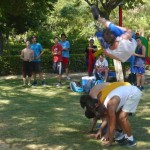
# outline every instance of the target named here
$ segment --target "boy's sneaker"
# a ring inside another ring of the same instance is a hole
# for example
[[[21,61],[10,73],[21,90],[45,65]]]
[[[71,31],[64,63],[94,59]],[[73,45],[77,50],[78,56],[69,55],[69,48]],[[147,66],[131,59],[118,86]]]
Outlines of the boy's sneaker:
[[[118,143],[121,143],[125,141],[126,141],[126,139],[124,135],[122,138],[117,140],[117,139],[114,140]]]
[[[57,84],[56,82],[56,87],[60,87],[61,85],[61,83],[59,81]]]
[[[34,81],[32,84],[32,86],[37,86],[37,81]]]
[[[28,83],[28,86],[31,86],[31,83]]]
[[[144,89],[143,85],[142,87],[141,85],[140,90],[143,91]]]
[[[45,81],[42,81],[42,86],[45,86],[46,85]]]
[[[98,20],[99,17],[104,18],[105,18],[105,16],[103,12],[99,10],[97,6],[93,5],[91,7],[91,11],[93,15],[93,18],[96,20]]]
[[[130,147],[138,145],[137,144],[135,140],[132,141],[128,139],[125,140],[121,143],[118,144],[121,146],[127,146]]]
[[[67,80],[71,80],[71,79],[68,75],[66,78]]]
[[[99,16],[100,16],[98,8],[94,5],[91,6],[91,11],[93,15],[93,18],[96,20],[98,20]]]
[[[124,139],[124,134],[121,130],[121,132],[117,131],[116,130],[114,138],[116,142],[117,141],[118,141],[122,139],[123,137]]]

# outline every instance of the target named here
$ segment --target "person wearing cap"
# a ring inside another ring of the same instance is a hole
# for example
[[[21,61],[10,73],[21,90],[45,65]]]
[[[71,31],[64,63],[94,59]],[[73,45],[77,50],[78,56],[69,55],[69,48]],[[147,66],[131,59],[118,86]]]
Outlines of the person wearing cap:
[[[44,52],[42,47],[40,43],[37,43],[37,38],[36,36],[32,36],[31,39],[32,44],[31,42],[30,47],[34,52],[34,60],[32,62],[32,66],[33,78],[34,80],[32,85],[35,86],[37,86],[38,82],[37,81],[36,75],[39,74],[39,79],[41,80],[41,84],[44,86],[45,85],[45,81],[43,80],[43,76],[41,68],[41,59],[40,59]]]

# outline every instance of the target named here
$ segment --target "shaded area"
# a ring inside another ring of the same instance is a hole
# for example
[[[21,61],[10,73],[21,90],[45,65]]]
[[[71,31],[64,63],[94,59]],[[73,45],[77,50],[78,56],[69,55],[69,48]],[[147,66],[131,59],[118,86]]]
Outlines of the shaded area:
[[[83,131],[88,130],[90,124],[89,120],[84,117],[84,110],[80,109],[79,100],[80,94],[71,92],[71,90],[67,88],[68,82],[64,81],[62,87],[56,88],[53,84],[56,80],[53,78],[47,80],[48,86],[44,87],[39,86],[35,88],[23,88],[21,85],[22,81],[19,79],[0,80],[0,119],[1,117],[0,126],[0,140],[10,145],[10,147],[16,147],[20,149],[28,149],[35,150],[39,149],[78,150],[76,149],[85,150],[93,150],[103,149],[99,141],[88,137]],[[150,149],[150,145],[149,141],[150,137],[150,129],[149,125],[150,115],[150,107],[149,94],[150,90],[149,88],[149,84],[147,84],[138,108],[136,114],[130,117],[133,129],[134,134],[138,143],[137,149]],[[120,147],[115,144],[110,148],[115,150],[120,149]],[[81,78],[78,76],[74,76],[75,80],[79,80]],[[124,149],[129,149],[127,148],[121,148]]]

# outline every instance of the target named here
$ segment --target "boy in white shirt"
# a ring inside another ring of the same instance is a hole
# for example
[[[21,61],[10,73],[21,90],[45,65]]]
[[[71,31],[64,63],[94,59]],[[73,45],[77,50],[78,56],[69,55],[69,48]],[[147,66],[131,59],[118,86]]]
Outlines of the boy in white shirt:
[[[102,55],[104,54],[101,54],[95,64],[96,69],[95,70],[95,75],[97,78],[98,74],[100,74],[104,73],[105,74],[104,78],[104,82],[106,82],[108,77],[109,68],[108,67],[108,62],[104,56]]]
[[[109,44],[108,48],[104,47],[103,43],[101,43],[101,44],[103,48],[103,53],[107,56],[113,59],[120,60],[118,61],[124,62],[128,60],[131,56],[135,54],[135,51],[137,44],[135,40],[135,39],[132,38],[132,31],[133,30],[122,27],[114,25],[113,23],[109,21],[104,18],[101,18],[98,8],[95,6],[91,6],[91,11],[92,9],[93,16],[96,21],[97,19],[99,23],[103,25],[105,29],[101,32],[103,32],[103,36],[102,36],[107,44]]]

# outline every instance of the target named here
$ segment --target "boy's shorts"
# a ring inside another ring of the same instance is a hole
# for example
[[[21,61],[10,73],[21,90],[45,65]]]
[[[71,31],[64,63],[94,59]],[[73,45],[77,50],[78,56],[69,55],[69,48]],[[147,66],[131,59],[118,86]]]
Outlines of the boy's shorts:
[[[64,66],[67,66],[69,63],[69,58],[63,57],[62,58],[62,62]]]
[[[137,74],[142,74],[140,75],[145,74],[145,68],[144,67],[140,67],[134,66],[134,73]]]
[[[37,73],[41,73],[41,62],[39,61],[33,61],[32,64],[32,72]]]
[[[138,105],[141,98],[141,94],[142,95],[140,90],[135,86],[132,88],[134,88],[136,92],[131,96],[130,95],[122,108],[122,111],[130,113],[135,113],[136,110]]]

